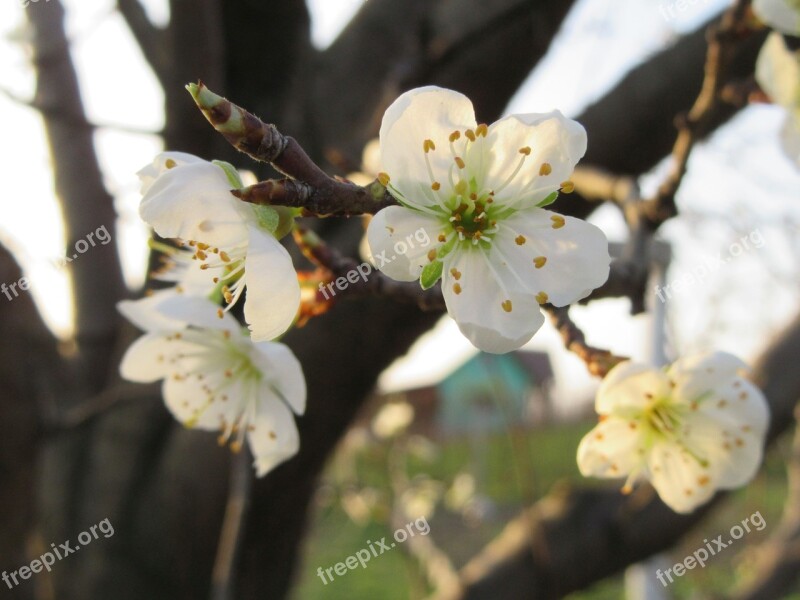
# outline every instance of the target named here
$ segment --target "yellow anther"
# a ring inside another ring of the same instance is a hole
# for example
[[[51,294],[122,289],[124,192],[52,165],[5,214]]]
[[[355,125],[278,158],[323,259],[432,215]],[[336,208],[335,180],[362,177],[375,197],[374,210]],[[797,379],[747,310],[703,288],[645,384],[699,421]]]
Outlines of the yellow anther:
[[[441,184],[438,182],[434,181],[431,186],[431,188],[432,190],[437,191],[441,189]]]
[[[572,182],[568,180],[561,183],[561,191],[567,194],[571,193],[573,192],[575,187],[573,182]]]
[[[451,274],[456,280],[460,280],[461,276],[462,276],[461,272],[457,269],[455,268],[451,268],[450,272]]]
[[[451,143],[456,141],[461,138],[461,133],[457,130],[453,132],[449,135],[449,140]]]
[[[565,223],[565,218],[559,215],[553,215],[552,217],[551,215],[552,227],[554,229],[558,229],[564,227]]]
[[[530,156],[532,149],[528,146],[525,147],[519,149],[519,153],[524,155],[526,156]]]
[[[464,169],[466,165],[465,164],[464,160],[460,157],[456,156],[454,160],[459,169]]]
[[[425,153],[427,153],[436,149],[435,144],[431,139],[425,139],[423,145],[423,149]]]
[[[511,300],[505,300],[501,305],[504,311],[510,313],[512,312],[512,304]]]
[[[434,249],[433,249],[428,252],[427,256],[430,262],[432,262],[436,259],[437,253],[438,252]]]
[[[390,177],[387,173],[383,172],[382,172],[378,174],[377,178],[381,185],[385,187],[390,183]]]
[[[217,311],[217,315],[219,319],[223,319],[224,313],[224,312],[220,307]]]
[[[439,234],[438,238],[437,238],[439,242],[443,243],[446,242],[446,235],[442,233],[443,234]]]
[[[470,141],[474,142],[476,139],[476,134],[471,129],[467,129],[466,131],[465,129],[465,135]]]
[[[533,262],[535,266],[535,268],[540,269],[546,264],[547,260],[547,258],[543,256],[540,256],[533,259]]]
[[[165,166],[167,169],[171,169],[177,166],[177,163],[172,159],[167,159],[165,162]]]
[[[544,292],[539,292],[536,296],[535,298],[539,304],[544,304],[548,302],[549,298],[548,294]]]
[[[455,283],[452,288],[455,294],[459,295],[462,291],[462,289],[459,283]]]
[[[231,260],[228,254],[224,251],[220,251],[219,255],[221,260],[224,262],[230,262]]]
[[[552,168],[550,164],[548,163],[543,163],[540,168],[539,173],[540,176],[546,176],[551,174],[552,172]]]
[[[485,124],[479,124],[476,129],[476,135],[486,137],[486,136],[488,132],[488,126]]]
[[[518,235],[515,239],[515,243],[520,246],[525,244],[526,242],[526,238],[522,235]]]

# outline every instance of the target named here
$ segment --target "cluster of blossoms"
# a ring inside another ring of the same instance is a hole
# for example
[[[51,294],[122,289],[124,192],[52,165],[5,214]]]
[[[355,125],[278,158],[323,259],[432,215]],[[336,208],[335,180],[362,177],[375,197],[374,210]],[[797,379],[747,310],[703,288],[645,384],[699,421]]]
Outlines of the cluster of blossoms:
[[[119,311],[146,334],[130,347],[121,363],[122,376],[135,382],[163,381],[163,397],[170,412],[187,427],[221,431],[220,444],[230,441],[232,450],[240,451],[246,435],[259,477],[296,453],[300,443],[292,413],[303,414],[307,392],[301,366],[287,346],[273,341],[290,327],[296,316],[300,300],[299,283],[288,253],[277,239],[291,228],[291,221],[278,210],[252,206],[235,198],[229,190],[242,188],[241,177],[229,164],[208,162],[188,154],[167,151],[140,172],[142,199],[139,212],[160,236],[177,239],[181,249],[168,249],[171,267],[159,276],[175,285],[137,301],[121,301]],[[243,312],[250,329],[250,336],[228,312],[247,288]],[[226,306],[220,309],[216,297]]]
[[[172,308],[181,318],[172,318],[158,310],[158,304],[149,299],[120,302],[120,311],[146,333],[129,348],[120,366],[123,377],[132,381],[145,383],[163,380],[162,392],[166,405],[173,415],[187,427],[220,432],[220,445],[229,442],[233,451],[240,451],[246,438],[254,458],[257,475],[261,477],[299,450],[299,437],[292,413],[304,414],[306,399],[305,379],[299,362],[286,345],[270,341],[253,342],[234,317],[225,313],[221,319],[216,314],[217,304],[200,297],[184,296],[174,302]]]
[[[734,489],[751,481],[761,463],[764,439],[769,421],[768,406],[762,392],[744,377],[747,366],[734,356],[724,353],[713,353],[684,358],[662,370],[630,362],[621,363],[612,369],[603,381],[597,394],[595,407],[600,417],[600,423],[583,438],[578,450],[578,464],[582,475],[609,478],[628,477],[622,491],[631,492],[633,483],[639,479],[649,480],[665,503],[678,513],[688,513],[709,500],[717,489]]]
[[[368,225],[367,240],[374,257],[391,253],[397,243],[423,230],[434,245],[413,247],[379,266],[386,275],[399,281],[419,281],[424,290],[440,281],[447,310],[465,336],[479,349],[497,354],[512,351],[526,343],[543,324],[542,304],[565,306],[585,297],[607,280],[610,260],[605,234],[591,224],[547,210],[561,192],[571,192],[570,175],[587,148],[584,128],[559,113],[512,115],[491,125],[477,124],[471,102],[460,93],[428,86],[402,94],[387,110],[380,129],[381,182],[400,204],[379,211]],[[293,416],[305,411],[306,386],[301,366],[287,346],[274,341],[296,322],[301,289],[290,257],[279,240],[293,228],[297,212],[290,208],[253,206],[230,193],[243,188],[241,175],[228,163],[206,161],[187,154],[167,152],[139,173],[142,184],[141,216],[161,236],[176,240],[179,247],[165,247],[171,267],[158,276],[175,284],[140,300],[120,302],[120,311],[146,333],[130,347],[120,366],[123,377],[138,382],[162,381],[166,407],[187,427],[220,431],[220,441],[239,451],[247,439],[259,477],[298,452],[299,439]],[[639,478],[650,479],[663,500],[677,512],[688,512],[709,499],[715,490],[739,487],[751,479],[760,463],[769,414],[762,393],[742,376],[744,364],[728,354],[715,354],[680,360],[664,371],[626,362],[615,367],[603,381],[596,400],[601,423],[579,444],[578,463],[584,476],[627,477],[625,491]],[[243,313],[249,332],[227,311],[245,295]],[[405,424],[414,416],[399,405],[389,417]],[[387,436],[395,435],[394,423],[380,423]]]
[[[758,57],[756,68],[756,79],[762,89],[774,103],[784,108],[788,112],[781,134],[781,142],[784,152],[796,166],[800,167],[800,50],[789,48],[783,36],[800,36],[800,3],[796,0],[754,0],[753,10],[762,21],[775,30],[768,37]]]

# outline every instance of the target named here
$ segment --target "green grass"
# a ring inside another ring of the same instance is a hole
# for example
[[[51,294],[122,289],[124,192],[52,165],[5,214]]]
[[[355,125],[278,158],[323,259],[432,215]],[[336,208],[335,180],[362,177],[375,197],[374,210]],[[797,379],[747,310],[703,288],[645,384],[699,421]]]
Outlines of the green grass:
[[[497,518],[471,527],[440,505],[430,522],[432,536],[458,568],[503,529],[507,520],[561,481],[581,485],[606,485],[594,480],[586,480],[579,475],[575,461],[575,451],[581,438],[591,427],[589,423],[556,426],[532,432],[509,432],[469,439],[457,438],[441,444],[436,457],[431,463],[412,457],[407,462],[410,476],[422,474],[449,483],[458,472],[469,471],[479,478],[478,492],[492,499],[497,509]],[[292,600],[405,600],[425,597],[428,592],[424,578],[401,545],[371,560],[363,570],[360,566],[324,585],[316,573],[317,567],[327,569],[384,536],[391,542],[392,530],[385,522],[388,511],[389,485],[387,470],[388,446],[374,443],[358,451],[355,457],[337,454],[328,466],[326,480],[346,481],[378,490],[382,498],[375,512],[376,518],[363,525],[356,524],[347,516],[338,501],[320,502],[313,511],[311,531],[304,542],[303,560]],[[690,532],[669,556],[675,563],[704,545],[702,539],[728,533],[731,527],[757,511],[765,518],[766,526],[763,531],[752,531],[713,558],[704,569],[693,569],[670,585],[670,591],[677,600],[701,597],[726,597],[737,584],[753,575],[750,554],[753,545],[764,541],[778,525],[786,490],[785,461],[788,454],[787,439],[771,451],[760,474],[747,488],[736,492],[694,531]],[[618,575],[569,596],[569,600],[617,600],[623,597],[622,575]]]

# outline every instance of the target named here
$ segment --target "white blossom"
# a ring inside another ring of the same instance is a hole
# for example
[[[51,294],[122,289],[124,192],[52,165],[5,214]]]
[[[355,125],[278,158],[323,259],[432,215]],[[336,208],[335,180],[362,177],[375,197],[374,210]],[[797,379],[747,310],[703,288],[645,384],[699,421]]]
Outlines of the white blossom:
[[[287,345],[273,342],[253,342],[236,320],[227,313],[218,319],[216,305],[202,298],[156,295],[137,301],[122,301],[119,310],[135,324],[147,332],[127,350],[120,367],[121,375],[128,380],[144,383],[163,380],[162,391],[167,408],[185,427],[220,431],[220,444],[230,442],[233,451],[240,451],[246,437],[255,460],[256,475],[261,476],[299,451],[299,437],[292,413],[304,414],[306,399],[306,386],[301,366]],[[172,310],[181,315],[177,320],[161,310],[164,303],[173,304]]]
[[[545,321],[538,305],[548,302],[560,307],[579,300],[606,281],[610,261],[606,236],[594,225],[541,208],[554,200],[560,188],[571,188],[568,178],[587,148],[584,128],[559,113],[511,115],[489,126],[476,123],[472,105],[465,95],[429,86],[402,94],[385,112],[380,132],[381,160],[389,190],[402,206],[389,207],[376,214],[368,228],[368,240],[379,269],[400,282],[420,279],[424,288],[432,286],[441,276],[443,293],[449,314],[472,344],[485,351],[504,354],[526,343]],[[426,230],[433,244],[406,249],[403,242],[420,229]]]
[[[273,234],[277,225],[277,213],[268,208],[256,207],[235,198],[229,191],[236,186],[238,175],[232,169],[182,153],[164,153],[139,172],[142,183],[143,198],[140,207],[140,215],[162,237],[180,239],[188,248],[189,252],[175,252],[171,258],[183,265],[174,279],[186,284],[185,275],[195,284],[204,280],[210,291],[219,290],[229,308],[235,304],[247,287],[244,314],[254,341],[272,340],[285,332],[295,319],[300,304],[300,288],[290,256]]]
[[[753,478],[762,461],[764,437],[768,426],[769,414],[767,403],[761,391],[743,376],[747,367],[737,357],[724,353],[711,353],[681,359],[664,371],[628,361],[620,364],[610,371],[598,390],[595,407],[600,416],[600,423],[584,437],[578,448],[577,459],[582,475],[607,478],[628,477],[622,491],[629,492],[637,479],[647,479],[652,483],[662,500],[676,512],[687,513],[709,500],[718,489],[733,489],[744,485]]]

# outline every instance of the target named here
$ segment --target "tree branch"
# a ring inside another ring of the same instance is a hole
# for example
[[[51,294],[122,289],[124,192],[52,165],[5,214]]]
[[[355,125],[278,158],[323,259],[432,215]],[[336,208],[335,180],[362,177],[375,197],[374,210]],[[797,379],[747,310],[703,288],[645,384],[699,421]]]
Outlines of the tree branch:
[[[117,0],[116,6],[131,31],[145,58],[153,70],[160,83],[164,86],[168,80],[171,66],[171,61],[168,53],[166,32],[156,27],[148,18],[145,10],[138,0]]]
[[[642,211],[650,226],[655,229],[665,221],[677,214],[675,198],[686,171],[690,155],[698,140],[708,134],[718,120],[725,104],[724,91],[725,87],[732,79],[730,73],[737,56],[739,43],[750,35],[748,10],[750,5],[750,0],[737,0],[733,6],[724,14],[720,24],[709,27],[708,36],[709,41],[705,69],[705,75],[701,91],[694,104],[687,114],[678,118],[679,132],[672,153],[673,166],[671,172],[660,186],[654,198],[642,205]]]
[[[93,143],[92,130],[80,124],[44,113],[44,125],[53,159],[56,191],[64,213],[66,236],[69,245],[68,254],[72,254],[74,243],[104,226],[112,240],[116,240],[115,215],[112,199],[104,187]],[[97,391],[104,381],[109,369],[108,361],[120,320],[116,310],[116,302],[123,297],[125,290],[115,243],[97,246],[71,265],[75,306],[76,336],[81,359],[85,366],[88,391]],[[27,11],[34,33],[34,62],[37,71],[35,104],[41,106],[58,106],[63,114],[73,115],[85,121],[76,72],[72,63],[64,27],[64,10],[59,0],[53,0],[44,11],[40,6],[29,5]]]

